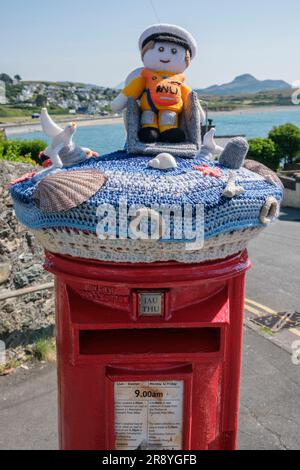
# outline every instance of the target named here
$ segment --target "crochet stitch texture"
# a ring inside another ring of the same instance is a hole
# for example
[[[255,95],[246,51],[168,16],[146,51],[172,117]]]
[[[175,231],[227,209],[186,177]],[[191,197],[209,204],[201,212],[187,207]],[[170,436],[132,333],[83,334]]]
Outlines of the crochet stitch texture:
[[[86,202],[72,210],[56,213],[45,213],[38,208],[33,197],[37,184],[31,179],[12,186],[11,191],[15,206],[16,214],[21,223],[31,229],[37,230],[58,228],[63,229],[75,229],[91,233],[95,233],[98,220],[96,213],[98,206],[102,204],[110,204],[117,208],[120,198],[127,198],[128,206],[135,205],[150,207],[154,205],[163,205],[168,206],[190,204],[194,207],[198,204],[204,204],[205,224],[204,231],[206,240],[218,235],[244,229],[264,227],[260,221],[260,212],[267,198],[272,196],[280,202],[282,198],[282,190],[266,181],[259,175],[243,168],[236,171],[236,183],[245,189],[245,193],[231,199],[226,198],[222,195],[228,181],[231,170],[217,163],[198,158],[191,161],[177,157],[178,167],[167,172],[147,167],[150,157],[129,155],[124,151],[119,151],[114,153],[97,158],[91,158],[80,164],[61,171],[81,169],[96,169],[104,172],[108,178],[106,185]],[[218,168],[221,172],[221,177],[217,178],[207,175],[192,168],[202,165],[207,162],[211,168]]]

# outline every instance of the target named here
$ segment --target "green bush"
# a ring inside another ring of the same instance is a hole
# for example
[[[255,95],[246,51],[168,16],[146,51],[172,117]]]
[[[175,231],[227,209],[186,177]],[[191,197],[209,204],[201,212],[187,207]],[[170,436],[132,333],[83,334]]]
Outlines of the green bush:
[[[21,157],[28,155],[30,155],[30,158],[34,160],[36,163],[40,164],[39,154],[42,151],[47,147],[47,143],[41,140],[34,140],[30,141],[18,141],[18,143],[20,147],[20,151],[19,153]]]
[[[285,159],[285,162],[292,164],[297,158],[300,154],[300,128],[293,124],[288,123],[281,126],[275,127],[271,130],[269,134],[269,138],[276,144],[277,151],[280,155],[281,159]]]
[[[14,162],[19,162],[28,163],[33,165],[40,164],[40,161],[38,157],[40,151],[45,149],[46,144],[41,141],[0,141],[0,160],[6,160]]]
[[[248,158],[255,160],[265,165],[275,171],[279,168],[281,157],[277,150],[275,143],[271,139],[265,138],[257,138],[249,140],[249,144],[250,148],[249,149]]]

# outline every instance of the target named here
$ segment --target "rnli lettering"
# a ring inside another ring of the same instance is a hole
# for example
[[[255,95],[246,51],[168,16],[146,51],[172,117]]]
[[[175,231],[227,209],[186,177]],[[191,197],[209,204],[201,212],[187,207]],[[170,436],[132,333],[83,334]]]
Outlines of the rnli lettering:
[[[168,76],[161,76],[154,74],[151,70],[145,69],[142,71],[142,75],[146,80],[146,88],[154,104],[158,106],[165,107],[180,105],[182,98],[182,85],[184,84],[185,78],[183,74],[179,74]]]
[[[158,94],[159,93],[168,94],[177,95],[179,94],[179,90],[178,87],[168,86],[162,85],[164,86],[158,85],[156,90]]]
[[[162,316],[163,314],[164,296],[164,292],[140,292],[139,295],[139,316]]]

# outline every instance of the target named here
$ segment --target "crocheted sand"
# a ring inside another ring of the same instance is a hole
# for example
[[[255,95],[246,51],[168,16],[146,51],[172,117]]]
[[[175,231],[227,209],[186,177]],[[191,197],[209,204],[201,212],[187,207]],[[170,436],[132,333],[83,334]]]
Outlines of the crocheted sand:
[[[188,160],[176,157],[177,168],[164,171],[148,167],[150,157],[128,155],[124,150],[98,158],[93,158],[63,171],[90,170],[94,169],[103,172],[107,178],[106,184],[87,201],[79,206],[68,211],[47,213],[39,209],[34,198],[38,183],[31,179],[14,185],[11,190],[17,216],[24,225],[47,238],[46,248],[56,252],[78,255],[77,239],[80,246],[80,256],[91,257],[90,252],[97,253],[96,259],[109,259],[110,250],[114,251],[113,260],[141,262],[145,260],[134,257],[132,252],[141,250],[140,257],[142,259],[146,244],[135,240],[123,240],[118,248],[118,240],[101,241],[102,256],[96,245],[100,242],[95,235],[98,222],[97,209],[101,204],[109,204],[118,209],[120,199],[127,201],[128,207],[133,205],[147,207],[183,207],[186,203],[191,206],[193,215],[192,226],[195,222],[197,204],[204,206],[204,236],[206,247],[214,245],[214,238],[223,240],[221,252],[215,251],[205,258],[205,246],[197,255],[200,260],[229,256],[224,247],[236,238],[239,242],[228,251],[237,252],[245,247],[249,240],[265,227],[260,220],[261,210],[269,198],[273,198],[279,204],[282,198],[282,189],[266,180],[261,176],[244,168],[235,171],[236,185],[244,188],[244,192],[232,198],[225,197],[223,194],[232,172],[217,162],[209,162],[203,159]],[[172,239],[150,242],[153,254],[148,261],[175,260],[186,261],[181,251],[186,243],[190,243],[191,239]],[[186,253],[187,263],[197,259],[190,253]],[[86,254],[83,247],[84,242],[74,235],[85,235]],[[62,237],[62,233],[67,234],[67,241]],[[60,242],[66,246],[58,249]],[[54,240],[52,246],[48,239]],[[128,225],[131,220],[128,215]],[[124,249],[126,256],[122,254]],[[165,256],[164,251],[169,254]]]

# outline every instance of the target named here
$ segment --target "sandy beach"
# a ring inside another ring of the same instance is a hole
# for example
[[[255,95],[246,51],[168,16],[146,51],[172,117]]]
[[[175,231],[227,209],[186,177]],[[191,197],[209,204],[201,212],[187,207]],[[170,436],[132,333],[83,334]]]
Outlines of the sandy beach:
[[[65,124],[69,122],[76,122],[78,127],[86,127],[104,125],[118,124],[123,123],[123,118],[119,117],[97,118],[84,118],[78,119],[70,117],[70,119],[59,120],[54,118],[56,122],[61,124]],[[0,124],[0,128],[4,128],[7,136],[19,134],[26,134],[32,132],[38,132],[42,130],[42,129],[38,119],[36,122],[30,123],[18,123]]]
[[[259,107],[239,108],[228,111],[209,111],[209,117],[214,119],[218,116],[250,115],[260,113],[262,114],[279,111],[289,111],[287,112],[299,111],[300,106],[261,106]],[[119,124],[123,123],[123,117],[84,117],[78,118],[70,116],[70,119],[54,119],[59,123],[77,122],[78,127],[87,127],[103,125]],[[28,134],[26,133],[41,131],[41,126],[38,120],[34,122],[14,123],[0,124],[0,128],[4,128],[7,136],[19,134]]]

